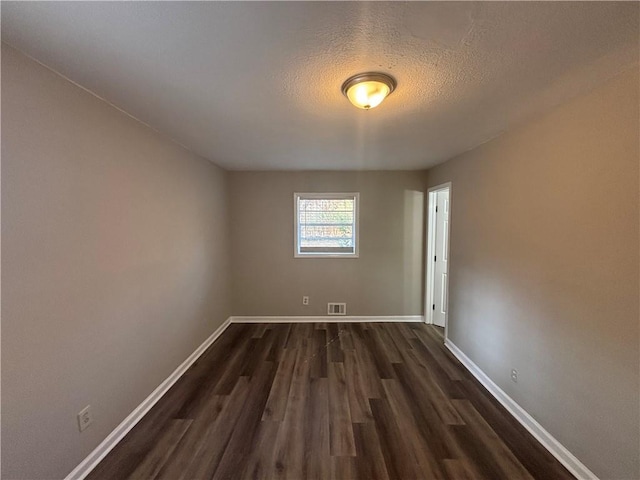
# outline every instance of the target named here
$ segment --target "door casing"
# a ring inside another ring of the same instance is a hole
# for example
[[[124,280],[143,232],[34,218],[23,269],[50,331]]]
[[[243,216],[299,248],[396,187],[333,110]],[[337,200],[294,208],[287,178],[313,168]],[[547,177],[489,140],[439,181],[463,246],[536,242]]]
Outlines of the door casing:
[[[428,203],[426,229],[426,241],[425,271],[426,275],[425,284],[425,323],[429,324],[433,324],[433,312],[432,308],[434,297],[434,277],[435,273],[434,264],[431,260],[435,254],[436,217],[435,213],[436,199],[437,192],[447,190],[449,191],[449,218],[446,238],[448,255],[451,259],[450,244],[451,218],[453,201],[452,190],[452,182],[448,182],[429,188],[427,192]],[[450,275],[447,275],[446,295],[447,307],[445,310],[445,339],[448,338],[449,290],[449,283]]]

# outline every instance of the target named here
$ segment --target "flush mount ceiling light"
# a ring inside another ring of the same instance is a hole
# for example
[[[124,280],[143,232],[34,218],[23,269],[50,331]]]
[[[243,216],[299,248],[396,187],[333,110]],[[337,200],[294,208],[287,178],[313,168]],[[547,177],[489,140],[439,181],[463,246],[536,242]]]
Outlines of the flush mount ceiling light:
[[[368,72],[355,75],[346,80],[342,86],[342,92],[349,100],[356,107],[367,110],[377,106],[390,94],[395,90],[397,84],[394,78],[386,74],[374,72]]]

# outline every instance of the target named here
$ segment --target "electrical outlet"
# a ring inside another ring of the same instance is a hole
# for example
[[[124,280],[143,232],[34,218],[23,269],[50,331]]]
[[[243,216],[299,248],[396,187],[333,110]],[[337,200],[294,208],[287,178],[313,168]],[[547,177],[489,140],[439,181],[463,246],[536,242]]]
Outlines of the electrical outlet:
[[[511,372],[511,380],[515,383],[517,383],[518,379],[518,373],[516,369],[512,369]]]
[[[91,407],[92,406],[88,405],[77,414],[78,426],[80,432],[84,431],[87,427],[91,425],[93,421],[93,416],[91,411]]]
[[[309,305],[309,296],[303,296],[302,299],[302,304],[305,305]]]

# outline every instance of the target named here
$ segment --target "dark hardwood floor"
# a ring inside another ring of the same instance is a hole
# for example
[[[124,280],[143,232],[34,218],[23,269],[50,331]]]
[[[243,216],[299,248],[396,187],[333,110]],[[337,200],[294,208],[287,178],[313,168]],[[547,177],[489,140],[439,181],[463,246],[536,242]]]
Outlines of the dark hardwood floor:
[[[377,323],[349,324],[232,324],[224,333],[89,476],[89,480],[134,478],[139,479],[341,479],[562,479],[573,478],[541,445],[490,396],[444,347],[441,329],[423,324]]]

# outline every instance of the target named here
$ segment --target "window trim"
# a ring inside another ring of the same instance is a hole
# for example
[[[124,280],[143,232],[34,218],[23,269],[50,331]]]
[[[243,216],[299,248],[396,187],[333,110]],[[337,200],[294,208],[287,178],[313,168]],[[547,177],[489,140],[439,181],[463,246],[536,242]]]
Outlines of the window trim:
[[[360,205],[359,192],[295,192],[293,196],[294,210],[294,258],[359,258],[359,219]],[[305,199],[355,199],[355,212],[353,228],[354,230],[354,253],[310,253],[312,252],[302,253],[299,250],[299,231],[300,225],[299,220],[298,201],[300,198]]]

